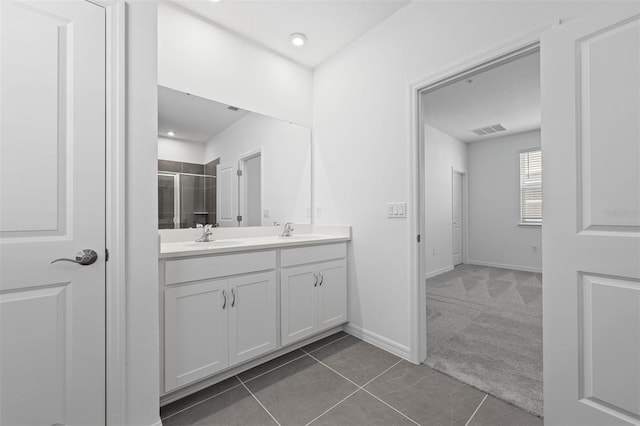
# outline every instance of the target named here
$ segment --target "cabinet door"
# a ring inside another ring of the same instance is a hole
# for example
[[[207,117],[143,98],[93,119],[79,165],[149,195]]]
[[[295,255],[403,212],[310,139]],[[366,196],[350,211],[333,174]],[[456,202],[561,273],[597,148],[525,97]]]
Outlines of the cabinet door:
[[[321,274],[318,288],[318,327],[317,331],[321,331],[343,323],[347,322],[347,283],[346,260],[339,260],[320,264],[317,268]]]
[[[164,345],[165,357],[165,377],[164,390],[167,392],[220,371],[228,366],[228,318],[229,296],[227,290],[228,280],[217,280],[208,282],[172,288],[165,290],[165,311],[164,315],[165,337]]]
[[[229,365],[239,363],[267,352],[276,348],[276,271],[273,271],[229,279]]]
[[[285,268],[281,269],[281,334],[282,344],[286,345],[314,334],[316,328],[317,307],[316,286],[316,279],[313,266],[301,266],[303,267]]]

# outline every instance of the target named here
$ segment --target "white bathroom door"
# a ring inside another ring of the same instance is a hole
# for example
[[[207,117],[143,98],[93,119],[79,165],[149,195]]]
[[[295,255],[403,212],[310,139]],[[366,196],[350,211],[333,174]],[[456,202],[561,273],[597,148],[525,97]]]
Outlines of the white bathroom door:
[[[238,181],[237,166],[235,163],[217,164],[216,185],[216,220],[219,226],[224,227],[234,227],[239,226],[238,215],[239,215],[238,192]]]
[[[261,185],[262,175],[261,168],[262,160],[261,153],[241,160],[241,174],[239,187],[241,195],[239,196],[242,215],[242,226],[262,226],[262,205],[261,207],[262,191]]]
[[[44,424],[96,425],[105,423],[105,75],[105,9],[86,1],[63,1],[20,2],[0,1],[1,25],[0,54],[1,58],[0,211],[0,425]],[[50,263],[57,258],[73,258],[81,249],[94,249],[98,256],[95,262],[86,266],[68,262]]]
[[[463,230],[462,225],[463,217],[462,184],[462,174],[458,172],[453,172],[452,179],[452,244],[453,266],[460,265],[463,261]]]
[[[570,20],[545,34],[541,41],[541,61],[542,139],[544,192],[543,263],[544,353],[544,416],[546,425],[638,425],[640,421],[640,72],[640,3],[610,3],[597,13]]]

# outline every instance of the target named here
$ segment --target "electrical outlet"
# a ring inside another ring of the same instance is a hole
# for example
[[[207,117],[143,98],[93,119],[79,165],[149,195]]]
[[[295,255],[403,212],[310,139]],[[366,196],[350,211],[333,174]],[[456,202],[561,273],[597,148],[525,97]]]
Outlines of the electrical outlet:
[[[263,213],[263,217],[265,218],[269,218],[270,217],[270,213],[269,209],[264,209]]]
[[[532,249],[532,253],[538,253],[538,246],[534,245],[530,248]]]
[[[436,249],[433,249],[432,252],[432,256],[436,256]]]
[[[317,207],[316,210],[316,218],[321,218],[322,216],[322,209],[321,207]]]

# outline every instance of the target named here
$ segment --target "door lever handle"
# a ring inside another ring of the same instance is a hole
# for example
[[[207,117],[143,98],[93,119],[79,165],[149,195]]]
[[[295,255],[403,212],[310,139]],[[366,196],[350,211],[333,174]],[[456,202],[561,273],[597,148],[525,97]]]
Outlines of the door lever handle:
[[[63,258],[59,258],[54,260],[50,262],[52,264],[58,262],[64,261],[68,262],[75,263],[85,266],[93,264],[98,259],[98,254],[94,250],[90,249],[83,249],[77,253],[75,259]]]

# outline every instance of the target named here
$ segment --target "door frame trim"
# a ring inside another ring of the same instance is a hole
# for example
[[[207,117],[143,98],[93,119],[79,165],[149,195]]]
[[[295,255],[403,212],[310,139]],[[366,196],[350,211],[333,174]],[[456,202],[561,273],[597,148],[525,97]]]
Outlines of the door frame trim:
[[[560,24],[560,20],[556,19],[551,22],[522,35],[499,44],[479,54],[455,64],[446,67],[440,71],[419,80],[409,86],[410,134],[409,164],[410,170],[410,201],[411,215],[409,239],[409,274],[411,282],[410,287],[410,362],[421,363],[427,358],[426,313],[426,288],[424,284],[425,270],[425,234],[424,181],[425,177],[424,138],[421,95],[425,93],[464,78],[471,74],[497,66],[506,60],[539,49],[542,33]]]
[[[105,404],[105,423],[109,425],[126,424],[127,379],[126,364],[126,291],[125,212],[125,178],[126,158],[125,154],[126,108],[126,75],[125,68],[126,48],[125,13],[126,7],[125,0],[86,0],[105,9],[106,101],[106,136],[105,140],[106,168],[105,184],[106,188],[106,211],[105,248],[109,253],[109,259],[106,263],[105,289],[106,301],[105,335],[106,351],[105,377],[106,381]]]

